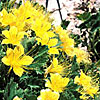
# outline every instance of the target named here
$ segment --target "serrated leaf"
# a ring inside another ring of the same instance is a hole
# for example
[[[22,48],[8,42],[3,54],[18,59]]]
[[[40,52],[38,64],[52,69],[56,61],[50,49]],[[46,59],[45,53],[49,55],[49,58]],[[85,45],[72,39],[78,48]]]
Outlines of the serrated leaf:
[[[18,85],[15,81],[14,83],[12,78],[10,81],[10,83],[8,83],[4,91],[4,99],[7,100],[14,100],[12,99],[16,96],[21,97],[23,97],[23,90],[20,88],[18,88]]]

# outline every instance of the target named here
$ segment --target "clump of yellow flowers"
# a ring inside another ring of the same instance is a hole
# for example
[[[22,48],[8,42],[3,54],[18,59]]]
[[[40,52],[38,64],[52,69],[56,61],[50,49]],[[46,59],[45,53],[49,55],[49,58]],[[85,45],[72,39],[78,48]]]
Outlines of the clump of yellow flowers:
[[[34,6],[28,1],[27,1],[17,9],[15,8],[13,8],[8,11],[5,9],[3,9],[0,13],[0,20],[1,26],[5,27],[9,26],[9,29],[3,30],[2,32],[2,36],[3,34],[4,38],[1,43],[2,44],[6,44],[8,48],[7,47],[6,55],[2,58],[2,62],[7,66],[10,66],[9,73],[12,69],[14,73],[20,77],[22,76],[25,71],[26,73],[26,69],[30,69],[27,66],[33,63],[33,58],[30,56],[24,53],[24,48],[21,43],[22,40],[23,42],[24,35],[28,36],[28,32],[30,35],[30,37],[26,37],[29,39],[31,38],[31,33],[33,30],[35,33],[35,40],[37,41],[37,45],[39,45],[44,46],[44,45],[48,46],[48,52],[50,55],[59,54],[59,51],[63,51],[69,56],[72,58],[75,54],[77,58],[77,62],[79,63],[83,61],[87,63],[88,61],[89,63],[89,53],[79,48],[75,48],[74,45],[75,43],[73,39],[69,37],[69,33],[60,26],[54,28],[54,27],[50,18],[49,19],[50,14],[45,12],[38,4]],[[49,73],[50,75],[49,79],[45,79],[46,81],[45,85],[46,89],[42,89],[37,99],[40,100],[58,100],[60,96],[60,93],[64,91],[69,82],[70,81],[68,77],[63,77],[62,74],[64,70],[64,68],[62,65],[58,64],[59,60],[55,57],[53,57],[53,60],[49,67],[45,69],[45,71],[46,77]],[[77,84],[79,85],[83,88],[81,92],[82,96],[79,98],[88,98],[84,95],[86,94],[88,94],[92,97],[94,97],[94,94],[96,94],[98,90],[98,87],[95,87],[91,85],[92,81],[91,77],[87,76],[81,70],[81,74],[80,77],[76,76],[74,80],[76,85]],[[58,36],[62,42],[59,47],[59,45],[57,45],[59,41],[60,40],[56,37]],[[20,100],[22,99],[16,96],[13,100]],[[13,47],[12,48],[8,47],[8,43],[9,44]],[[63,48],[58,48],[61,47]]]
[[[25,55],[24,53],[24,49],[21,45],[21,41],[24,37],[24,35],[28,36],[27,32],[28,30],[32,30],[35,31],[36,36],[36,40],[39,41],[37,42],[42,44],[40,45],[48,45],[49,50],[48,53],[51,54],[59,54],[58,48],[54,46],[58,43],[58,39],[52,37],[56,37],[55,36],[54,32],[51,29],[51,21],[49,21],[49,14],[45,14],[45,13],[41,8],[37,8],[40,6],[36,5],[34,8],[33,5],[28,1],[26,1],[23,6],[22,4],[18,9],[14,8],[12,8],[8,13],[6,9],[3,9],[0,13],[0,22],[3,27],[10,26],[10,28],[11,29],[2,31],[2,33],[5,37],[5,39],[3,39],[2,44],[11,44],[15,46],[14,50],[10,48],[8,48],[6,54],[8,55],[3,58],[2,57],[2,62],[7,65],[11,67],[10,68],[9,73],[12,68],[14,72],[14,73],[19,76],[22,76],[23,72],[25,72],[26,67],[23,65],[30,65],[32,63],[33,59],[33,58],[30,57]]]
[[[77,58],[78,59],[76,59],[78,63],[82,62],[82,61],[86,63],[89,63],[90,61],[89,57],[89,53],[83,50],[82,50],[79,48],[74,47],[75,42],[73,41],[75,40],[69,37],[69,33],[66,29],[65,31],[61,26],[59,26],[55,28],[55,32],[59,34],[60,39],[62,43],[60,46],[64,47],[59,50],[66,52],[65,53],[72,58],[72,56],[73,58],[75,54]]]
[[[46,82],[45,86],[49,88],[50,89],[41,90],[40,95],[38,98],[38,100],[58,100],[60,96],[60,94],[58,93],[63,92],[69,81],[69,78],[64,77],[64,79],[61,75],[57,73],[55,74],[50,74],[50,80],[46,79],[47,82]]]
[[[6,34],[4,31],[3,34],[8,36],[5,37],[8,39],[4,39],[2,43],[4,44],[4,43],[6,44],[11,43],[15,45],[19,43],[19,42],[23,37],[25,34],[26,36],[25,31],[31,30],[35,31],[36,36],[36,40],[39,41],[37,42],[42,44],[40,45],[48,45],[49,51],[47,51],[51,54],[59,54],[59,52],[57,48],[58,47],[53,47],[57,45],[58,41],[58,39],[52,37],[55,37],[55,35],[51,28],[52,28],[51,25],[51,21],[49,20],[50,18],[49,19],[49,14],[45,14],[45,12],[41,9],[43,8],[37,8],[40,6],[36,5],[34,8],[33,5],[28,1],[26,1],[24,5],[21,5],[18,9],[14,8],[9,11],[9,14],[4,8],[0,13],[0,21],[3,27],[4,26],[8,26],[9,24],[10,28],[11,28],[8,33],[6,30]],[[10,30],[12,30],[11,26],[12,27],[13,27],[16,32],[15,33]],[[12,38],[15,38],[15,40],[12,40]],[[13,35],[8,35],[11,34]],[[15,37],[14,35],[15,34]]]
[[[58,65],[58,61],[57,58],[53,57],[53,62],[51,64],[46,70],[45,74],[51,73],[50,74],[50,80],[48,79],[46,79],[45,87],[48,87],[50,89],[42,90],[41,89],[40,97],[39,95],[38,100],[58,100],[60,96],[59,92],[60,93],[63,92],[66,87],[67,86],[69,82],[69,78],[63,77],[61,76],[63,75],[61,75],[64,69],[61,65]]]
[[[80,77],[76,76],[74,80],[75,84],[77,84],[81,86],[82,86],[83,89],[80,90],[82,91],[78,90],[82,95],[83,96],[80,96],[81,99],[86,100],[86,98],[89,98],[85,95],[88,94],[93,98],[94,98],[94,94],[98,94],[97,93],[99,89],[99,87],[94,84],[93,83],[92,78],[91,77],[84,74],[82,70],[81,69],[81,73]]]
[[[50,14],[48,13],[46,14],[44,10],[38,5],[34,6],[28,1],[27,1],[17,9],[16,8],[12,8],[8,13],[4,8],[0,13],[0,21],[2,25],[3,26],[7,26],[9,25],[11,29],[10,29],[8,33],[7,30],[3,32],[3,33],[7,39],[4,39],[2,42],[2,44],[6,44],[11,43],[15,45],[19,44],[20,41],[26,33],[25,33],[26,31],[31,30],[35,31],[36,37],[37,42],[38,40],[38,44],[41,43],[41,45],[47,45],[49,49],[48,52],[50,54],[59,54],[59,51],[56,45],[58,44],[58,39],[54,37],[56,37],[56,36],[55,32],[58,34],[59,34],[60,39],[62,42],[61,46],[64,48],[60,49],[61,50],[65,51],[70,57],[73,57],[75,54],[77,57],[77,62],[79,63],[83,61],[85,62],[89,62],[89,54],[85,51],[78,48],[74,48],[74,41],[73,39],[69,37],[69,33],[65,30],[61,28],[61,26],[56,27],[55,31],[54,31],[52,27],[52,22],[50,18],[49,17]],[[12,32],[12,30],[13,29],[17,32]],[[15,38],[13,41],[12,38]],[[11,34],[13,35],[10,35]]]

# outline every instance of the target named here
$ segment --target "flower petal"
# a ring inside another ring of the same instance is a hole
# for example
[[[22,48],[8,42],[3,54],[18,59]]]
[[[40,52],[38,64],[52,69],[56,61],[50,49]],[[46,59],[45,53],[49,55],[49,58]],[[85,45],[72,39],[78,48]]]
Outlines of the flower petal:
[[[13,66],[13,69],[14,73],[20,77],[21,77],[24,71],[24,69],[19,66]]]
[[[7,53],[6,51],[7,56],[11,56],[9,55],[13,54],[13,49],[9,48],[7,48]]]
[[[27,35],[27,33],[26,32],[19,32],[17,36],[17,39],[20,40],[25,36],[23,35]]]
[[[53,66],[56,67],[58,66],[58,62],[57,58],[53,58]]]
[[[3,32],[2,30],[2,34],[6,36],[5,37],[9,38],[10,37],[9,32],[8,30],[4,30]]]
[[[10,65],[9,60],[6,56],[2,58],[2,61],[4,64],[9,66]]]
[[[21,65],[29,65],[33,62],[33,58],[29,56],[26,56],[26,55],[22,57],[19,62]]]
[[[59,39],[50,39],[48,43],[48,45],[49,47],[54,46],[57,44],[58,40]]]
[[[14,26],[13,25],[10,29],[10,31],[11,35],[16,37],[17,32],[17,28]]]
[[[3,39],[1,44],[10,44],[10,41],[7,39]]]
[[[16,58],[17,59],[18,58],[24,54],[24,49],[22,45],[18,45],[20,46],[15,47],[14,51],[14,55]]]
[[[49,49],[48,53],[51,54],[59,54],[59,52],[57,48],[49,48]]]

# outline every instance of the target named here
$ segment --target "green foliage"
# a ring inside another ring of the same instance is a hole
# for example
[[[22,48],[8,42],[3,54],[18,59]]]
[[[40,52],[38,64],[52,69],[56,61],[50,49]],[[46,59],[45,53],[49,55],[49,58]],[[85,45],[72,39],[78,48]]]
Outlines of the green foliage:
[[[100,42],[100,11],[96,12],[98,13],[93,14],[88,12],[86,14],[86,12],[78,16],[78,17],[80,20],[84,20],[82,24],[80,24],[78,28],[80,28],[81,32],[82,33],[81,38],[84,38],[82,40],[82,44],[83,46],[87,46],[88,47],[88,51],[90,52],[94,52],[91,54],[92,61],[96,61],[95,60],[97,61],[100,57],[100,51],[99,50],[100,46],[99,48]],[[88,18],[83,18],[86,16]],[[87,36],[88,34],[88,38]]]
[[[67,90],[65,92],[61,94],[60,99],[61,100],[77,100],[73,94],[72,95],[71,91]]]
[[[74,76],[77,76],[79,74],[78,71],[80,69],[79,65],[76,60],[76,56],[73,57],[72,65],[70,70],[70,74],[69,77],[74,78],[76,77]]]
[[[93,99],[98,100],[100,99],[100,94],[96,96],[95,97],[95,98]]]
[[[23,93],[24,91],[20,88],[18,87],[18,83],[14,82],[13,79],[10,79],[10,83],[7,83],[7,85],[4,91],[4,100],[11,100],[16,96],[21,97],[22,98],[24,94]]]
[[[34,58],[34,62],[28,67],[33,68],[32,70],[28,70],[29,74],[25,74],[20,78],[16,77],[12,71],[11,71],[9,76],[7,73],[7,72],[9,69],[10,68],[6,66],[0,62],[1,67],[0,68],[0,94],[2,98],[4,95],[4,99],[7,100],[11,100],[16,96],[24,98],[23,100],[36,100],[38,95],[39,95],[41,89],[44,88],[45,81],[44,80],[44,68],[43,68],[46,64],[46,63],[48,60],[48,47],[46,46],[37,45],[36,42],[35,38],[31,37],[33,38],[29,39],[25,36],[23,40],[22,41],[22,45],[23,45],[25,49],[25,53],[33,57]],[[0,58],[4,57],[5,55],[5,53],[3,49],[2,48],[2,44],[0,47],[0,54],[1,54]],[[12,78],[15,77],[14,79]]]
[[[0,44],[0,62],[2,57],[5,55],[5,53],[4,50],[3,50],[2,45]],[[1,63],[1,62],[0,63]]]
[[[6,55],[6,51],[8,47],[15,49],[13,48],[16,47],[10,44],[4,45],[6,44],[0,44],[0,98],[2,100],[13,100],[14,97],[17,96],[23,99],[24,100],[37,100],[37,98],[40,94],[40,92],[41,90],[46,88],[45,85],[45,70],[51,63],[51,61],[53,58],[54,57],[58,59],[58,65],[65,67],[64,74],[62,74],[62,77],[66,77],[66,75],[69,79],[70,80],[67,86],[65,87],[63,92],[59,94],[61,95],[60,96],[59,100],[80,100],[81,93],[78,93],[77,89],[81,89],[80,86],[74,83],[74,79],[75,77],[80,75],[80,70],[84,70],[82,71],[85,72],[87,76],[91,76],[96,82],[96,83],[100,83],[100,78],[99,80],[100,74],[100,67],[99,69],[100,63],[100,59],[99,61],[100,55],[100,50],[99,52],[100,46],[100,11],[96,12],[98,13],[93,14],[89,12],[84,12],[84,13],[77,16],[78,19],[83,21],[83,22],[79,27],[82,33],[82,35],[81,36],[72,34],[70,34],[70,37],[74,39],[75,43],[75,47],[79,47],[78,46],[81,42],[83,46],[87,46],[89,52],[92,52],[91,56],[93,63],[89,64],[82,62],[79,65],[76,59],[78,58],[75,55],[70,61],[70,58],[65,52],[61,51],[60,50],[59,55],[49,55],[48,52],[48,46],[44,45],[43,47],[42,45],[37,43],[36,38],[35,32],[33,30],[30,37],[24,36],[24,37],[21,42],[24,48],[25,55],[27,55],[31,56],[34,60],[31,65],[27,66],[30,69],[25,69],[26,73],[25,73],[20,77],[14,74],[13,70],[13,68],[9,74],[8,71],[10,67],[11,66],[6,66],[6,65],[2,63],[1,59]],[[13,2],[9,3],[9,0],[8,0],[5,2],[2,0],[0,3],[0,9],[1,11],[4,7],[9,12],[10,9],[13,8],[15,1],[15,0]],[[10,26],[5,27],[1,26],[0,27],[0,43],[5,37],[1,34],[3,30],[7,29],[8,31],[10,27]],[[63,20],[61,24],[61,26],[64,28],[62,29],[66,29],[70,22],[68,21]],[[62,43],[59,37],[59,36],[57,37],[53,37],[58,39],[58,43],[56,46],[59,48],[64,48],[60,46]],[[98,93],[96,96],[95,94],[94,100],[98,100],[100,99],[100,95]],[[21,2],[18,5],[17,3],[17,8],[20,6]],[[89,34],[88,38],[86,37],[87,33]],[[48,74],[47,77],[49,79],[50,74]],[[35,6],[36,4],[37,3],[32,4]],[[89,42],[88,44],[88,40],[89,38]],[[95,63],[93,62],[98,61]]]
[[[78,19],[84,21],[88,20],[91,16],[91,13],[89,12],[84,12],[83,14],[79,14],[77,17]]]

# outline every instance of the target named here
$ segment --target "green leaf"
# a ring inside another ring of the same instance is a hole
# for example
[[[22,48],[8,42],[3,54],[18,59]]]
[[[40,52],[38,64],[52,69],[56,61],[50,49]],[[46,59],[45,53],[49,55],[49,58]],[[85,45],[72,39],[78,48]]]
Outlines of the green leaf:
[[[24,37],[24,38],[21,42],[21,43],[23,46],[25,50],[25,53],[29,51],[30,47],[31,49],[33,45],[34,47],[36,40],[35,42],[35,38],[33,37],[30,39],[25,36]]]
[[[27,85],[32,89],[33,88],[34,89],[41,88],[37,85]]]
[[[76,99],[72,92],[71,92],[68,90],[64,91],[60,96],[60,100],[78,100],[80,99]]]
[[[26,100],[37,100],[37,96],[35,95],[27,95],[29,94],[25,95]]]
[[[12,81],[14,80],[12,79],[11,78],[10,83],[8,83],[4,91],[4,99],[7,100],[13,100],[14,97],[17,96],[22,98],[23,96],[23,89],[22,89],[18,87],[18,83]]]
[[[38,54],[34,57],[34,60],[40,57],[41,57],[46,53],[47,55],[48,50],[49,49],[45,46],[41,47],[37,50],[39,50]]]
[[[83,14],[79,14],[77,17],[78,19],[83,21],[88,20],[91,16],[90,12],[84,12]]]

